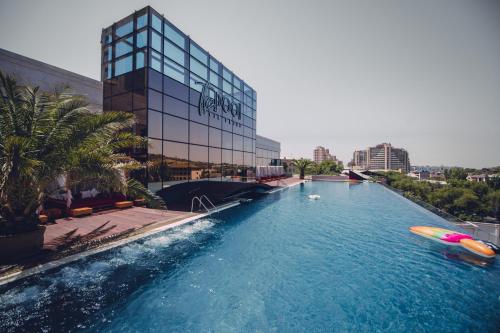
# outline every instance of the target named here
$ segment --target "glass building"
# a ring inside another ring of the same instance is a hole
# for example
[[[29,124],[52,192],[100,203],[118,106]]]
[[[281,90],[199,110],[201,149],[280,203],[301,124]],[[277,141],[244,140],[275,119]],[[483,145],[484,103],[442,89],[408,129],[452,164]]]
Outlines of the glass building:
[[[281,148],[280,142],[258,135],[256,137],[256,166],[280,166],[281,164],[280,154]]]
[[[177,182],[205,180],[253,180],[255,175],[256,105],[256,93],[250,86],[152,8],[148,6],[104,29],[101,38],[102,52],[103,112],[111,110],[135,113],[136,118],[135,133],[149,138],[150,143],[148,149],[135,149],[130,153],[139,160],[147,161],[147,171],[136,175],[153,191]]]

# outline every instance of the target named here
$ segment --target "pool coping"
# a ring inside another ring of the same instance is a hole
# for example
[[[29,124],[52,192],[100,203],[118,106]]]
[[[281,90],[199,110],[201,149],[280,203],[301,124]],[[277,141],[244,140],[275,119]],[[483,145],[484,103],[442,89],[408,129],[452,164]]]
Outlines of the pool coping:
[[[304,180],[302,180],[300,181],[289,185],[283,186],[281,186],[271,190],[267,191],[266,194],[272,194],[289,188],[294,187],[301,184],[304,184],[308,181]]]
[[[197,220],[211,215],[211,213],[202,213],[168,224],[159,226],[150,230],[104,244],[100,246],[45,263],[23,270],[17,271],[0,277],[0,286],[2,286],[33,275],[41,273],[45,271],[59,267],[92,255],[112,249],[164,231],[170,229],[193,222]],[[216,207],[215,213],[241,205],[240,201],[235,201],[224,205]],[[162,224],[162,221],[157,222]]]

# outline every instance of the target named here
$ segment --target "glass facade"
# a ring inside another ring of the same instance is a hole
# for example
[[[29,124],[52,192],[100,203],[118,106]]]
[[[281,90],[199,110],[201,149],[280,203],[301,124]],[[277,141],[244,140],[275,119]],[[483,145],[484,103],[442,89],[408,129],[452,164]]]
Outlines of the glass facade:
[[[149,6],[102,30],[102,80],[104,84],[104,111],[134,112],[137,122],[134,130],[138,135],[148,136],[150,143],[147,149],[135,149],[131,152],[136,158],[148,162],[146,173],[134,175],[154,190],[182,181],[213,180],[239,180],[246,181],[255,179],[256,151],[256,93],[251,87]]]
[[[280,143],[271,139],[257,135],[256,138],[256,166],[277,166],[281,165],[280,152]]]

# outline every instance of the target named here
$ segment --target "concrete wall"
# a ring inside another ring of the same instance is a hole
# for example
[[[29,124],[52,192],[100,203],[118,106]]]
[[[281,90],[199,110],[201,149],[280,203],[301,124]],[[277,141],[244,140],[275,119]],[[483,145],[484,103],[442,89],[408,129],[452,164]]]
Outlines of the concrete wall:
[[[38,86],[44,91],[52,91],[66,87],[69,87],[74,93],[86,96],[90,103],[89,108],[96,112],[102,112],[102,82],[50,65],[9,51],[0,48],[0,69],[5,73],[14,75],[19,83],[34,86]]]

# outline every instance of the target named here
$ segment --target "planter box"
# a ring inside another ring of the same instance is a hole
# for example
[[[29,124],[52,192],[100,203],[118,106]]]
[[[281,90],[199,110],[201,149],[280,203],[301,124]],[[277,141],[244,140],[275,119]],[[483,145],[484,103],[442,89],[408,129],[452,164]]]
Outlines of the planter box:
[[[25,258],[38,254],[42,250],[43,246],[45,227],[41,226],[38,230],[6,236],[0,236],[0,264],[14,264]]]

